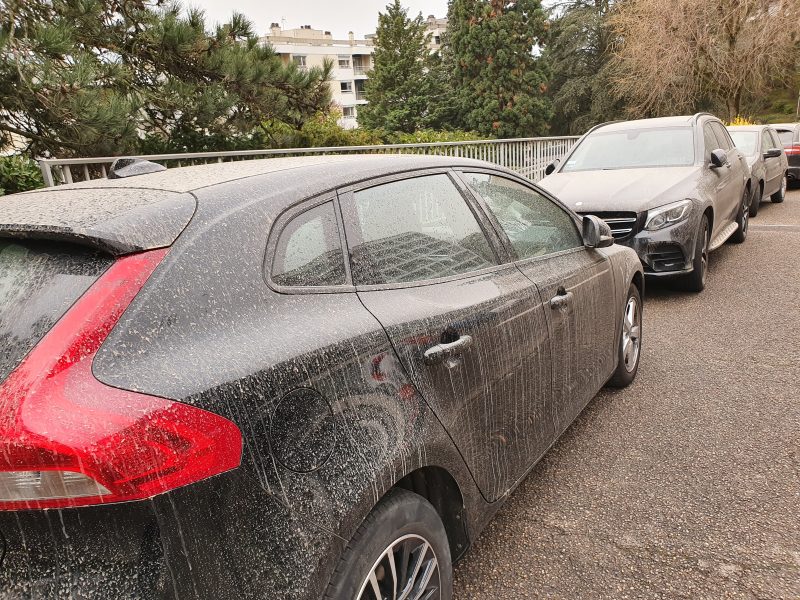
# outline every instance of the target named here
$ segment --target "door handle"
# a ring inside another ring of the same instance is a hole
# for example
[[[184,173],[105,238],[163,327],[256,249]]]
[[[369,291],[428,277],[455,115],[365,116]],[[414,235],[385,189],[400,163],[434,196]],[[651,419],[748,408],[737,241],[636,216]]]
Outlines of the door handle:
[[[442,362],[446,359],[461,354],[472,346],[473,340],[471,336],[467,335],[462,335],[456,341],[449,343],[440,343],[429,348],[424,352],[423,357],[425,364],[430,365],[436,364]]]
[[[550,304],[551,308],[555,310],[563,308],[571,304],[573,296],[573,292],[567,292],[563,286],[558,288],[557,295],[550,300]]]

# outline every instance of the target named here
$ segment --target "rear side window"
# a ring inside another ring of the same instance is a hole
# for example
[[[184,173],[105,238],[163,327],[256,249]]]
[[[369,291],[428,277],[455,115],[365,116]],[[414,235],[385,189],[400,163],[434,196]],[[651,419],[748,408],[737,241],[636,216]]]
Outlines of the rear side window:
[[[0,240],[0,380],[4,380],[19,364],[78,298],[84,294],[113,261],[110,256],[72,245],[41,241],[22,241]]]
[[[346,274],[336,214],[332,202],[328,202],[300,214],[285,226],[278,239],[272,269],[272,279],[274,283],[284,286],[332,286],[345,284]]]
[[[780,141],[783,146],[788,146],[792,145],[794,136],[794,131],[789,129],[778,129],[777,131]]]
[[[354,282],[361,285],[415,282],[457,275],[496,265],[497,260],[478,222],[458,190],[446,174],[407,179],[374,187],[354,193],[355,240],[347,239],[351,246],[351,260]]]
[[[572,217],[565,211],[543,195],[510,179],[482,173],[465,173],[464,175],[471,187],[484,198],[489,208],[508,237],[520,260],[535,257],[583,246],[583,240]]]

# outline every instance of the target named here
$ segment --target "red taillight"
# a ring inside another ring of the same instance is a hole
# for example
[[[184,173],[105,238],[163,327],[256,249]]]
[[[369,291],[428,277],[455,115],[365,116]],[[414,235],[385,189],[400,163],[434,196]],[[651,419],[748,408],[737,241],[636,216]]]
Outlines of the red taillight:
[[[92,363],[97,350],[167,251],[157,250],[118,259],[58,322],[0,387],[0,510],[70,507],[148,498],[237,467],[241,461],[242,437],[236,425],[221,416],[178,402],[111,387],[93,378]]]
[[[785,149],[785,154],[788,155],[800,155],[800,144],[792,144],[794,145],[786,146]]]

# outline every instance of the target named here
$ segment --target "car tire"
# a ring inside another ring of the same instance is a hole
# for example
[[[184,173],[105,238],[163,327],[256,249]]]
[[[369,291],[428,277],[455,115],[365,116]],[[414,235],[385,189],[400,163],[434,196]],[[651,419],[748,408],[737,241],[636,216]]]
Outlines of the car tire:
[[[631,283],[623,309],[623,319],[618,346],[618,363],[615,371],[608,383],[610,387],[625,387],[631,384],[635,378],[638,371],[641,353],[642,315],[642,304],[641,295],[636,285]]]
[[[784,175],[782,181],[780,189],[776,192],[771,195],[771,201],[774,203],[781,203],[784,201],[788,184],[787,177],[788,176]]]
[[[708,215],[704,214],[702,217],[696,240],[694,256],[692,264],[693,267],[692,272],[684,276],[681,282],[681,287],[685,290],[691,292],[698,293],[703,291],[705,287],[709,256],[710,234],[710,229]]]
[[[402,489],[393,489],[379,502],[362,523],[345,549],[333,574],[324,598],[328,600],[360,600],[371,597],[371,587],[373,578],[384,595],[379,597],[400,597],[400,591],[412,583],[420,586],[430,570],[428,585],[431,589],[436,588],[432,595],[418,595],[433,600],[452,600],[452,565],[448,539],[442,522],[433,506],[418,494]],[[418,569],[408,568],[422,554],[422,567]],[[389,554],[395,561],[395,578],[389,566]],[[404,556],[406,561],[403,569]]]
[[[745,188],[736,220],[738,227],[735,233],[730,237],[730,241],[737,244],[741,244],[746,240],[749,227],[749,207],[748,202],[751,197],[751,193]]]
[[[757,216],[761,203],[763,199],[763,192],[764,188],[762,181],[757,187],[751,200],[749,211],[749,215],[752,219]]]

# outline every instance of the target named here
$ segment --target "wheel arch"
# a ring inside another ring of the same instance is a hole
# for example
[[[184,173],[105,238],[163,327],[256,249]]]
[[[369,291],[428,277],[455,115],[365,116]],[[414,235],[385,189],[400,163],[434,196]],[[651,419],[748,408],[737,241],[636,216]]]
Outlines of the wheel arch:
[[[399,488],[407,490],[422,496],[434,507],[442,522],[446,531],[453,561],[462,556],[470,545],[470,539],[465,512],[464,496],[458,483],[451,473],[445,468],[433,465],[428,465],[416,469],[398,480],[391,489]]]

